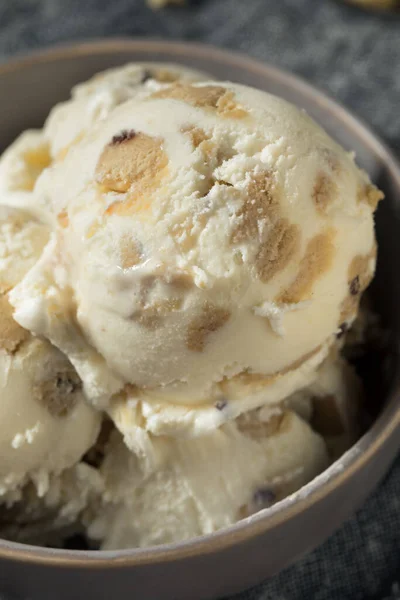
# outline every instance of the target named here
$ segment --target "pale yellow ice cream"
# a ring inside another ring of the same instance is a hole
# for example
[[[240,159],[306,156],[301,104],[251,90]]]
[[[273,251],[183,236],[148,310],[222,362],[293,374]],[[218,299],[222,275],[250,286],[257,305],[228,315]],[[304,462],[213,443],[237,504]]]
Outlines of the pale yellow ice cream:
[[[45,123],[44,136],[49,145],[51,156],[55,159],[61,159],[68,151],[71,146],[85,136],[97,122],[104,121],[115,107],[131,99],[159,89],[165,84],[180,80],[184,80],[190,82],[204,79],[205,75],[201,72],[173,64],[153,63],[131,63],[120,67],[110,69],[97,74],[89,80],[74,87],[71,93],[71,99],[54,107]]]
[[[77,519],[84,523],[93,541],[99,541],[105,550],[174,542],[215,531],[270,506],[297,490],[328,466],[330,460],[326,445],[335,442],[335,454],[340,443],[343,452],[354,439],[356,420],[355,408],[360,384],[348,365],[339,358],[331,358],[318,369],[320,382],[289,397],[282,404],[247,413],[210,434],[190,440],[153,436],[140,429],[133,437],[122,439],[117,432],[112,433],[102,452],[106,456],[98,469],[81,462],[58,476],[50,476],[48,490],[41,499],[31,485],[24,488],[19,502],[2,515],[4,523],[0,523],[0,534],[8,538],[40,544],[47,540],[56,545],[76,527]],[[318,432],[312,431],[309,421]]]
[[[164,63],[129,63],[124,66],[110,69],[97,74],[86,82],[76,85],[71,92],[71,98],[64,102],[57,104],[51,111],[42,130],[25,130],[2,155],[0,159],[0,191],[1,203],[28,210],[45,219],[49,217],[42,203],[32,202],[32,192],[39,177],[55,161],[60,161],[74,144],[81,139],[98,122],[106,119],[114,108],[127,100],[159,89],[166,84],[180,79],[191,81],[204,79],[205,75],[198,71],[174,64]]]
[[[306,115],[279,98],[235,84],[208,83],[176,83],[135,100],[128,100],[113,111],[40,178],[34,192],[38,203],[44,198],[58,220],[52,240],[40,261],[10,296],[18,323],[49,339],[69,357],[83,381],[89,401],[113,411],[110,395],[122,389],[128,407],[139,408],[146,428],[155,433],[180,432],[190,435],[205,432],[246,410],[268,402],[274,403],[309,383],[310,373],[322,362],[341,328],[356,317],[359,298],[374,274],[376,253],[373,212],[381,195],[349,156]],[[263,384],[254,386],[248,384],[253,379]]]
[[[47,491],[49,479],[52,474],[59,474],[66,468],[75,464],[95,441],[99,429],[100,417],[83,399],[82,383],[69,361],[61,352],[46,341],[35,338],[14,321],[8,298],[9,293],[36,261],[49,236],[47,227],[31,219],[27,214],[10,208],[0,207],[0,457],[0,501],[11,503],[19,499],[24,485],[30,482],[35,485],[38,494],[42,495]]]
[[[25,132],[0,158],[0,204],[15,208],[0,208],[0,401],[0,501],[17,515],[5,535],[22,540],[78,523],[106,548],[142,546],[176,541],[215,531],[272,504],[306,484],[356,439],[361,388],[358,378],[339,354],[344,336],[357,314],[360,297],[374,275],[376,256],[373,213],[382,195],[349,155],[302,111],[272,95],[232,83],[200,82],[202,74],[171,65],[132,64],[103,73],[73,89],[71,99],[53,109],[42,130]],[[98,429],[110,419],[116,428],[107,442]]]
[[[338,356],[329,356],[318,369],[316,380],[308,387],[285,399],[282,403],[246,413],[209,434],[193,439],[182,439],[166,436],[151,436],[139,424],[136,430],[129,429],[123,439],[115,432],[105,450],[105,458],[100,470],[103,485],[102,492],[88,514],[89,531],[92,536],[102,541],[102,548],[109,549],[169,543],[213,532],[272,505],[300,488],[327,467],[330,461],[345,451],[355,440],[358,432],[359,404],[361,396],[361,384],[351,367]]]
[[[52,161],[48,144],[41,130],[27,130],[20,135],[5,151],[0,158],[0,200],[2,205],[6,205],[31,211],[37,213],[37,208],[33,201],[33,191],[37,180],[43,171],[50,166]]]
[[[103,540],[102,548],[107,549],[154,545],[182,540],[215,531],[272,504],[308,482],[329,464],[324,440],[310,429],[308,424],[291,411],[263,415],[262,410],[242,416],[235,422],[230,422],[208,435],[188,440],[144,435],[136,441],[141,447],[136,454],[129,451],[118,434],[112,437],[101,471],[105,487],[100,505],[89,529],[90,536]]]

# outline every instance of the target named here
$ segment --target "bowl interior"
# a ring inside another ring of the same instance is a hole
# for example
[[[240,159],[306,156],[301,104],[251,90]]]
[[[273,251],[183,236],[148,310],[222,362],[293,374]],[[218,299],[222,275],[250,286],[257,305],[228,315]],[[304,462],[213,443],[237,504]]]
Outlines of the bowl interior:
[[[347,149],[355,152],[358,164],[370,173],[372,180],[386,193],[386,199],[378,209],[376,222],[379,247],[378,270],[371,292],[376,310],[381,315],[383,324],[390,329],[394,343],[393,351],[371,361],[368,383],[376,414],[381,413],[381,429],[394,414],[399,415],[397,398],[391,393],[398,385],[400,366],[396,349],[400,334],[400,273],[394,266],[394,257],[400,256],[400,170],[384,146],[358,121],[342,108],[306,84],[289,75],[242,57],[211,48],[143,41],[113,41],[60,49],[29,59],[0,67],[0,87],[8,93],[0,95],[0,152],[24,129],[41,126],[53,104],[68,98],[71,87],[101,70],[131,61],[147,61],[176,62],[208,72],[215,77],[251,85],[283,97],[304,109]],[[283,502],[281,510],[288,504]]]

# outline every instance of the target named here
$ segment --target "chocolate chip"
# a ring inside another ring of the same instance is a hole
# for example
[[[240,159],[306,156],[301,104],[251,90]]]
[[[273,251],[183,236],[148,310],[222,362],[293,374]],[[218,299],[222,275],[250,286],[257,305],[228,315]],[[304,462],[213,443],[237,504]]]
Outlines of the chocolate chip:
[[[256,507],[260,509],[271,506],[276,500],[276,495],[274,491],[269,487],[265,487],[257,489],[253,496],[253,502]]]
[[[68,376],[67,374],[63,373],[56,376],[56,387],[59,392],[63,395],[67,395],[75,393],[77,390],[81,389],[82,385],[81,382]]]
[[[143,72],[142,78],[141,81],[142,84],[153,78],[153,76],[150,70],[146,69]]]
[[[345,333],[346,333],[349,331],[349,327],[348,323],[344,322],[339,327],[336,333],[336,335],[337,339],[341,339]]]
[[[359,276],[358,275],[352,279],[349,285],[350,293],[351,295],[355,296],[359,294],[361,289],[360,280]]]
[[[115,135],[112,139],[110,145],[118,145],[126,142],[131,140],[132,139],[136,136],[136,132],[133,130],[122,130],[120,133]]]
[[[216,180],[215,179],[215,183],[221,185],[229,187],[233,187],[233,184],[224,180],[220,179]]]
[[[228,403],[227,399],[225,398],[220,398],[215,404],[215,408],[220,411],[224,410]]]

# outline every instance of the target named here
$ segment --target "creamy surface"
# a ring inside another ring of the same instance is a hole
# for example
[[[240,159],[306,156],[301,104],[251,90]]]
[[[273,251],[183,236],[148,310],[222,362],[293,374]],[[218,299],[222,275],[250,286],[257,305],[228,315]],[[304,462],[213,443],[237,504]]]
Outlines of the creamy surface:
[[[47,208],[46,201],[48,197],[41,197],[39,202],[33,200],[32,192],[41,174],[55,163],[62,161],[71,147],[85,136],[97,122],[104,121],[115,107],[129,99],[148,93],[179,79],[194,81],[204,79],[206,75],[195,70],[172,64],[158,63],[130,63],[121,67],[112,68],[97,74],[87,81],[76,85],[71,91],[71,98],[56,105],[51,111],[42,130],[26,130],[6,150],[0,158],[0,188],[1,204],[22,208],[31,212],[45,221],[53,219]]]
[[[352,159],[303,113],[279,98],[234,84],[211,83],[176,84],[123,103],[70,150],[61,162],[44,172],[34,189],[38,205],[43,197],[58,221],[46,253],[10,296],[18,323],[47,338],[69,357],[84,383],[87,396],[96,405],[107,407],[112,393],[124,389],[129,399],[133,384],[149,404],[193,406],[214,405],[219,399],[218,382],[233,380],[240,388],[242,373],[280,379],[334,342],[340,327],[348,326],[356,316],[360,294],[372,278],[376,264],[373,212],[380,195]],[[163,419],[171,423],[174,417],[171,413]]]
[[[46,122],[44,129],[44,136],[49,145],[51,156],[55,159],[62,159],[72,145],[84,137],[97,122],[104,121],[115,107],[131,99],[148,93],[176,80],[197,81],[206,78],[205,74],[195,70],[172,64],[154,63],[131,63],[124,66],[110,69],[99,73],[89,80],[74,87],[71,93],[71,99],[55,106],[52,110]]]
[[[89,529],[91,536],[102,539],[104,549],[154,545],[182,540],[215,531],[272,504],[305,484],[328,465],[328,457],[323,439],[312,431],[308,424],[291,411],[282,412],[278,411],[263,422],[259,413],[249,414],[216,430],[209,435],[189,440],[154,437],[145,434],[137,440],[136,454],[129,451],[117,434],[112,438],[101,471],[105,484],[102,501]]]
[[[32,482],[41,496],[48,490],[49,475],[60,472],[76,463],[95,441],[100,425],[100,416],[84,401],[81,381],[67,358],[47,341],[35,338],[14,321],[8,297],[12,289],[35,263],[49,236],[48,228],[19,210],[0,206],[0,457],[0,497],[10,502],[19,499],[23,485]]]
[[[248,412],[208,434],[190,440],[165,436],[153,436],[140,427],[121,438],[117,433],[113,433],[105,451],[105,459],[100,469],[103,483],[102,497],[90,511],[89,530],[93,537],[101,540],[104,549],[126,548],[174,542],[209,533],[270,506],[298,489],[318,474],[354,442],[358,433],[361,395],[361,383],[349,365],[335,351],[318,367],[316,379],[308,386],[274,405],[266,405],[257,410]]]
[[[279,98],[237,84],[205,81],[203,74],[177,66],[142,63],[111,69],[74,88],[69,100],[53,108],[42,130],[24,132],[0,158],[0,493],[4,520],[0,519],[0,536],[46,544],[51,532],[61,543],[63,530],[85,529],[107,549],[173,542],[211,532],[268,507],[307,483],[353,443],[357,436],[362,389],[359,379],[339,353],[347,332],[358,312],[359,302],[375,271],[376,251],[373,213],[382,195],[346,152],[304,113]]]

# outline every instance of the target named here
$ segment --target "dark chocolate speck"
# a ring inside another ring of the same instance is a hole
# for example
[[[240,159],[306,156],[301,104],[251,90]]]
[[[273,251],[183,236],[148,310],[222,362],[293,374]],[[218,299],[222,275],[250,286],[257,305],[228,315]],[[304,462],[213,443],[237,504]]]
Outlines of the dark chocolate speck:
[[[336,334],[337,339],[341,339],[345,333],[347,333],[349,329],[349,327],[348,323],[344,322],[339,326],[337,331]]]
[[[153,76],[150,70],[146,69],[145,69],[142,76],[141,83],[144,83],[153,78]]]
[[[355,296],[359,294],[361,289],[359,276],[357,275],[350,283],[349,287],[351,296],[352,295]]]
[[[66,396],[74,393],[78,390],[82,388],[82,384],[81,382],[70,377],[65,373],[61,373],[56,376],[56,386],[57,390],[59,390],[61,394]]]
[[[253,496],[253,502],[256,507],[260,509],[268,507],[272,505],[276,500],[276,495],[274,491],[269,487],[264,487],[258,489]]]
[[[226,407],[228,403],[227,399],[225,398],[220,398],[215,404],[215,408],[220,411],[224,410]]]
[[[115,135],[112,139],[110,145],[118,145],[126,142],[129,141],[135,137],[136,133],[134,130],[122,130],[120,133]]]

